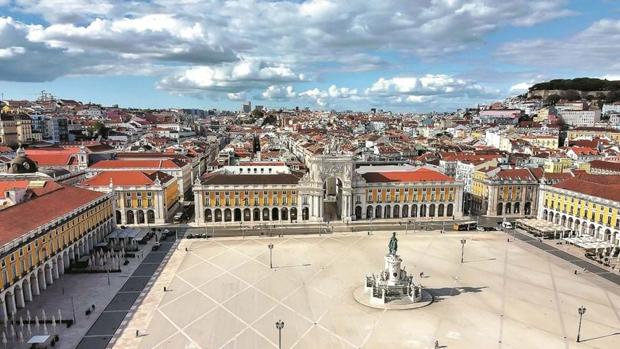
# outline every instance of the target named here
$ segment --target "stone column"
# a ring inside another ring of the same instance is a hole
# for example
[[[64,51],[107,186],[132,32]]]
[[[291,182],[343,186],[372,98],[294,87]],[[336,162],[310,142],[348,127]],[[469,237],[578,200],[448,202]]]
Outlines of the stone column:
[[[52,263],[52,271],[53,279],[55,280],[59,278],[58,264],[56,259],[54,259],[54,261]]]
[[[16,304],[17,309],[18,308],[23,308],[25,305],[24,296],[22,287],[16,288],[18,287],[14,288]]]
[[[15,295],[12,293],[7,293],[7,296],[5,297],[7,300],[7,309],[9,314],[14,315],[16,312]]]
[[[70,265],[70,260],[69,255],[67,251],[66,251],[64,252],[63,253],[63,267],[66,269],[68,269]]]
[[[40,295],[39,284],[38,276],[38,272],[36,272],[32,275],[34,275],[34,282],[31,277],[31,284],[32,292],[35,296],[39,296]]]
[[[46,290],[47,286],[46,278],[45,265],[43,265],[43,267],[40,277],[38,278],[39,288],[41,290]]]
[[[47,268],[44,268],[45,272],[45,280],[49,286],[53,284],[53,280],[52,269],[51,267]]]
[[[6,304],[4,301],[5,297],[2,297],[2,300],[0,300],[0,318],[5,321],[8,320],[8,313],[7,309]]]
[[[28,280],[27,284],[28,286],[23,289],[25,301],[30,302],[31,302],[33,298],[32,296],[31,281],[31,280],[28,276]],[[21,284],[24,285],[24,283]]]

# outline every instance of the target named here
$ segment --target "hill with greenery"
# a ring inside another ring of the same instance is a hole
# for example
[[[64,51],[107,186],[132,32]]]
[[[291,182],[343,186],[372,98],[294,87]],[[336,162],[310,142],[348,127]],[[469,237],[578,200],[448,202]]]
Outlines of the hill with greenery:
[[[589,92],[594,91],[615,91],[620,90],[620,81],[611,81],[606,79],[588,78],[577,78],[573,79],[556,79],[541,83],[538,83],[530,87],[529,91],[540,90],[573,90]]]

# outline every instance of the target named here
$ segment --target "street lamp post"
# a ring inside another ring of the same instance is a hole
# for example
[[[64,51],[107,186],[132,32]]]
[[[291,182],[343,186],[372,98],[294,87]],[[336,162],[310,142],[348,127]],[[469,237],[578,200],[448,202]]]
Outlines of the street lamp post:
[[[278,320],[275,325],[278,330],[278,348],[280,349],[282,348],[281,343],[281,332],[284,326],[284,322],[282,320]]]
[[[272,253],[274,245],[273,244],[269,244],[268,246],[269,250],[270,268],[271,269],[273,268],[272,261]]]
[[[461,263],[465,262],[464,261],[464,246],[466,242],[465,238],[460,240],[462,246],[461,257]]]
[[[579,317],[579,321],[577,337],[576,341],[579,342],[580,342],[580,333],[582,320],[582,316],[585,314],[586,310],[586,308],[582,306],[579,308],[578,309]]]

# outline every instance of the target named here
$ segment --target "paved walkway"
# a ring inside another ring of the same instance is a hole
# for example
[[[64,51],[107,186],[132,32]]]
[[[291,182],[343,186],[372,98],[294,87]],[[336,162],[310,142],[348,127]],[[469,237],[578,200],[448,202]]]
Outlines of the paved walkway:
[[[514,234],[515,237],[531,245],[541,249],[564,260],[569,262],[582,269],[578,271],[586,270],[618,285],[620,285],[620,275],[603,268],[595,264],[575,256],[567,252],[561,250],[555,247],[540,241],[536,238],[526,234],[516,231]]]
[[[162,262],[166,261],[170,257],[168,252],[174,247],[176,242],[173,236],[162,242],[159,249],[150,253],[127,280],[85,335],[76,348],[77,349],[105,349],[122,323],[128,313],[134,311],[137,307],[136,303],[140,303],[145,294],[154,282],[152,276],[161,272],[162,266]]]

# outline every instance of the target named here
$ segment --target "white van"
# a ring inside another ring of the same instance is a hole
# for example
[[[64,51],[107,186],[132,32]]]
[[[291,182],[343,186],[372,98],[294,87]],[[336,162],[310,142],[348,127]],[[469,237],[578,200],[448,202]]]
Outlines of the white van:
[[[173,219],[173,223],[181,223],[184,216],[183,212],[178,212],[174,215]]]
[[[513,227],[512,223],[510,222],[504,221],[503,223],[502,221],[501,227],[504,229],[512,229]]]

